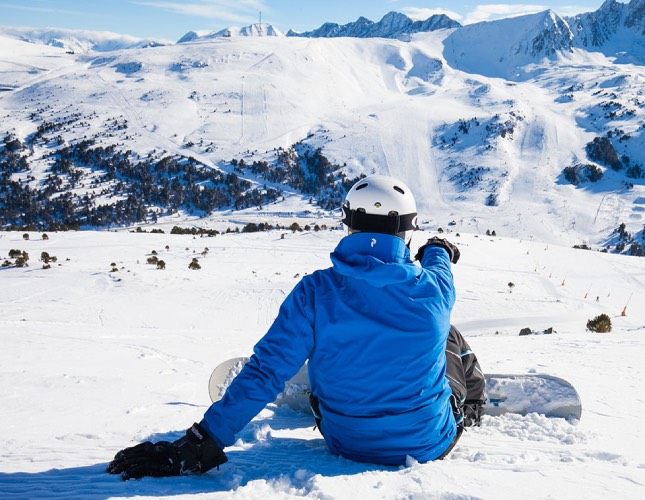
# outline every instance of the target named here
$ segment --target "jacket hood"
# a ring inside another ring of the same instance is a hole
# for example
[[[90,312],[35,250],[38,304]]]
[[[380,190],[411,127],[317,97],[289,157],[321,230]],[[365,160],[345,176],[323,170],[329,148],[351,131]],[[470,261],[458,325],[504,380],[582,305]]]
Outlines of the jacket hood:
[[[410,252],[402,239],[391,235],[361,232],[349,235],[342,239],[331,256],[334,270],[342,275],[367,281],[370,285],[380,287],[390,284],[404,282],[416,277],[421,273],[421,268],[416,266],[410,258]]]

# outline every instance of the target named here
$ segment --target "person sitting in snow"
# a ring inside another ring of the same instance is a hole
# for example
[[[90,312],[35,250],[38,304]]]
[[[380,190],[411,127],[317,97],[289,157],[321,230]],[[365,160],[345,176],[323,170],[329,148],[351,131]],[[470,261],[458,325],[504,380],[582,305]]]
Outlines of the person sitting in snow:
[[[308,359],[312,411],[330,452],[355,461],[389,465],[405,464],[408,456],[420,462],[442,459],[453,449],[465,426],[478,424],[484,399],[484,377],[474,354],[458,330],[450,325],[450,313],[456,298],[451,267],[461,256],[456,245],[434,236],[418,249],[416,265],[410,257],[409,243],[417,222],[416,202],[409,188],[399,180],[385,176],[370,176],[357,182],[348,193],[342,207],[348,232],[331,255],[333,266],[302,278],[281,306],[279,314],[265,336],[254,346],[254,355],[231,384],[222,399],[209,407],[200,423],[195,423],[178,441],[146,442],[120,451],[106,469],[112,474],[121,474],[124,480],[149,476],[170,476],[205,472],[228,461],[223,449],[233,444],[238,433],[283,390],[285,384]]]

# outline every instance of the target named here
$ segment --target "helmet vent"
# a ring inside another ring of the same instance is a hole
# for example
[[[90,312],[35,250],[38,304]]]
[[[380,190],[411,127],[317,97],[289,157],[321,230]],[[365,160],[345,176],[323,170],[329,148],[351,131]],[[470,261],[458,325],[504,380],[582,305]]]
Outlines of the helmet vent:
[[[369,183],[365,182],[367,183],[364,183],[356,187],[356,191],[366,188],[369,184]]]
[[[393,185],[393,189],[398,192],[402,194],[405,194],[404,190],[401,188],[395,185],[394,187]]]

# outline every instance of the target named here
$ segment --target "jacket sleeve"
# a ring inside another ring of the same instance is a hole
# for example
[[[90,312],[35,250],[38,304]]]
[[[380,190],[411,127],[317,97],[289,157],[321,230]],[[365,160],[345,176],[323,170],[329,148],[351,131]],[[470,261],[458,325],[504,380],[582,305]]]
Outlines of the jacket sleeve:
[[[313,346],[313,289],[310,281],[305,278],[299,282],[280,307],[279,314],[266,334],[255,346],[253,355],[232,383],[221,400],[212,404],[205,414],[201,424],[218,445],[223,447],[232,445],[235,441],[235,434],[242,430],[267,404],[274,401],[279,393],[284,389],[285,382],[295,375],[308,358]]]
[[[430,246],[425,249],[421,262],[422,267],[435,282],[448,308],[452,308],[456,299],[456,293],[454,285],[454,280],[451,269],[450,257],[448,253],[444,248],[437,246]]]

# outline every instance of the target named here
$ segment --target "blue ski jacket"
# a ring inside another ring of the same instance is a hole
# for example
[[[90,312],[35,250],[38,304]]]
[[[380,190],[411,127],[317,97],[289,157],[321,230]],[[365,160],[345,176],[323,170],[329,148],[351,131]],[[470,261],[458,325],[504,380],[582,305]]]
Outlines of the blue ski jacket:
[[[445,351],[455,293],[448,252],[437,246],[426,247],[420,266],[414,264],[403,240],[395,236],[372,233],[356,233],[343,238],[331,256],[333,266],[304,277],[284,301],[277,317],[267,333],[254,347],[254,354],[230,386],[223,398],[208,409],[201,424],[221,448],[234,444],[237,433],[284,389],[284,385],[307,360],[311,391],[320,401],[321,429],[330,452],[356,461],[393,465],[405,464],[407,455],[422,462],[439,458],[456,435],[456,427],[449,400],[451,391],[445,375],[446,363]]]

